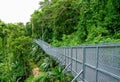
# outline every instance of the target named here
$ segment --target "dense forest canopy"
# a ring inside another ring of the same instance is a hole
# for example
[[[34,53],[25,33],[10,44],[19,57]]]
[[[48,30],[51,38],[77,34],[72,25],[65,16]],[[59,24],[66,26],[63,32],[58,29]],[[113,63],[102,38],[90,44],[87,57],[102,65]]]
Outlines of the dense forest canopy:
[[[35,44],[33,44],[32,38],[36,38],[41,39],[55,46],[62,46],[88,44],[108,43],[120,42],[120,0],[43,0],[45,1],[38,3],[40,4],[40,8],[39,9],[34,11],[34,12],[31,16],[30,22],[27,22],[25,26],[21,23],[17,23],[15,24],[9,23],[7,24],[2,21],[0,21],[0,81],[3,82],[22,82],[26,80],[31,74],[31,69],[36,66],[33,66],[33,62],[39,66],[41,65],[42,70],[46,72],[47,71],[53,70],[52,67],[56,66],[56,64],[52,62],[55,60],[53,60],[48,57],[46,59],[46,55],[42,55],[45,53],[39,49]],[[60,82],[61,82],[63,77],[59,78],[56,78],[61,76],[55,76],[57,77],[51,80],[60,79]],[[45,77],[48,79],[48,76]],[[49,75],[49,79],[51,78]],[[41,63],[44,62],[43,64]],[[39,81],[34,81],[37,82]]]
[[[120,6],[120,1],[118,0],[76,0],[54,0],[48,1],[50,0],[45,0],[44,2],[40,2],[40,8],[42,9],[37,10],[32,14],[32,18],[31,18],[33,26],[33,37],[42,39],[46,41],[56,45],[56,46],[65,45],[76,45],[90,43],[96,43],[119,42],[120,36],[120,22],[119,24],[120,18],[120,10],[119,12]]]

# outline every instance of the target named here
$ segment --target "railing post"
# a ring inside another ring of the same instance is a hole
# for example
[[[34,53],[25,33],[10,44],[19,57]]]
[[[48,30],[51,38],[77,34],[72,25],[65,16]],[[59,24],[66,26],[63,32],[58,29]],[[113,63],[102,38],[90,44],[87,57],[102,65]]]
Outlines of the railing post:
[[[68,65],[69,63],[69,48],[67,46],[67,52],[68,56],[67,54],[68,58]]]
[[[65,66],[66,64],[66,48],[64,48],[65,54]]]
[[[98,70],[99,58],[99,47],[96,47],[96,52],[97,50],[96,57],[96,75],[95,79],[96,81],[95,82],[99,81],[98,80],[98,72],[97,68]]]
[[[113,66],[114,58],[114,54],[113,56],[114,52],[114,49],[116,48],[112,48],[111,59],[111,66]]]
[[[77,47],[76,49],[76,73],[77,71]]]
[[[63,55],[62,53],[63,58],[61,58],[61,65],[66,65],[66,55],[65,57],[66,54],[64,46],[62,49],[63,51]]]
[[[86,58],[86,52],[85,54],[86,49],[85,51],[86,47],[83,47],[83,66],[82,64],[83,72],[83,82],[85,82],[85,66]]]

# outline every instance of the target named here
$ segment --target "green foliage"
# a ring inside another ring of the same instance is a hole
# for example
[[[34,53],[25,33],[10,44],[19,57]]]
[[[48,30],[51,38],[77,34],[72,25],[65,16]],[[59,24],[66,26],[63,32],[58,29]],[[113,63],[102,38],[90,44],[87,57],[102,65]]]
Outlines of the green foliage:
[[[25,35],[30,36],[32,36],[32,26],[31,22],[27,22],[26,25],[26,30]]]
[[[32,47],[31,43],[32,45],[32,39],[28,37],[24,36],[21,36],[17,38],[14,40],[15,41],[11,43],[11,45],[13,49],[13,51],[14,53],[19,55],[20,53],[20,56],[18,58],[21,56],[23,56],[23,59],[26,55],[31,54],[27,52],[29,52],[33,51],[32,50],[31,46]],[[25,49],[28,48],[27,50]],[[16,57],[16,59],[17,59],[17,58]]]
[[[11,43],[13,55],[13,64],[16,65],[11,68],[14,70],[15,73],[13,74],[16,75],[16,78],[20,76],[24,76],[24,77],[28,76],[28,74],[30,67],[29,69],[30,65],[29,67],[29,62],[28,58],[29,60],[31,56],[32,46],[32,42],[31,38],[24,36],[23,36],[16,38],[13,43],[12,41]]]
[[[45,57],[42,64],[40,66],[40,70],[43,71],[49,71],[50,70],[57,65],[57,64],[53,58],[49,57]]]
[[[46,0],[40,3],[41,9],[42,10],[38,10],[33,13],[32,18],[35,21],[31,23],[33,24],[35,30],[34,31],[34,35],[35,35],[46,41],[51,43],[56,46],[67,45],[75,45],[89,43],[100,43],[105,41],[105,39],[113,37],[112,38],[112,39],[119,40],[119,34],[120,34],[119,30],[120,24],[119,26],[120,17],[119,10],[120,6],[119,5],[120,1],[118,0],[115,1],[111,0],[105,0],[107,1],[101,0],[103,1],[96,0],[90,1],[92,0],[85,0],[87,1],[79,0],[54,0],[48,1],[50,0]],[[40,26],[37,26],[38,25]]]
[[[25,31],[26,33],[25,27],[22,23],[12,24],[11,23],[7,24],[6,24],[1,21],[0,22],[0,60],[1,58],[0,63],[0,81],[3,82],[17,82],[24,81],[29,74],[31,69],[30,70],[29,60],[27,59],[31,59],[32,44],[32,40],[28,35],[27,37]]]
[[[105,30],[107,29],[100,26],[96,27],[97,26],[92,26],[88,33],[88,38],[87,36],[86,42],[94,43],[98,43],[105,37],[102,37],[108,34],[108,30]]]
[[[42,74],[35,78],[34,78],[33,82],[50,82],[50,74],[47,72],[46,72]]]
[[[65,74],[61,71],[63,71],[63,67],[59,66],[57,66],[55,67],[50,70],[39,75],[38,77],[34,78],[34,81],[32,82],[69,82],[73,79],[72,75],[68,74]]]
[[[34,77],[33,76],[29,76],[25,81],[26,82],[33,82]]]
[[[44,63],[41,64],[40,69],[40,70],[44,71],[48,71],[48,70],[50,66],[50,62],[49,58],[46,57],[44,60]]]

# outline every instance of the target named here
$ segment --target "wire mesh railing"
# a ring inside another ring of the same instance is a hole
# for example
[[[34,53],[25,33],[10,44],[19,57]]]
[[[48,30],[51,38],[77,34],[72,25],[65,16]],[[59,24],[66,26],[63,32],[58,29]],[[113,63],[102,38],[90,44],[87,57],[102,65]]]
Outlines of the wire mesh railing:
[[[71,73],[74,77],[74,78],[71,82],[79,81],[84,82],[120,82],[120,44],[109,44],[97,45],[89,46],[91,45],[85,46],[67,47],[54,47],[47,43],[41,40],[34,40],[34,42],[38,44],[48,55],[52,56],[62,65],[66,66],[63,72],[71,72]]]

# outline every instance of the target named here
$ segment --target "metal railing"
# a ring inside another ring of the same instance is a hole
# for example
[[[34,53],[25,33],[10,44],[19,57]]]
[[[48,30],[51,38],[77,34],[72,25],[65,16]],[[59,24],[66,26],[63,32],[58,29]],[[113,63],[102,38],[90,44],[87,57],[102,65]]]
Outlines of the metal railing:
[[[91,45],[86,46],[82,46],[64,47],[54,47],[45,42],[41,40],[34,40],[34,42],[38,44],[48,55],[52,56],[62,65],[66,66],[63,72],[71,72],[71,73],[74,77],[74,79],[70,82],[75,82],[75,80],[82,82],[120,82],[120,44],[109,44],[95,45],[89,46]]]

